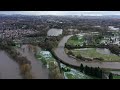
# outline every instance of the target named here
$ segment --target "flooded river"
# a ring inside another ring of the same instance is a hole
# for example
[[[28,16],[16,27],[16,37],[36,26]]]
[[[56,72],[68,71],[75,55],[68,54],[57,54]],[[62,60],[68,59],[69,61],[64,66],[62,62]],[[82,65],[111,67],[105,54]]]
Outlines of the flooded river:
[[[108,68],[111,69],[120,69],[120,62],[92,62],[78,61],[75,59],[70,57],[65,53],[64,48],[65,44],[67,41],[72,35],[67,35],[69,36],[64,36],[62,40],[60,42],[58,46],[54,51],[57,56],[58,57],[62,60],[60,61],[64,61],[62,62],[67,63],[73,66],[75,66],[79,67],[82,62],[83,64],[84,65],[88,65],[90,67],[98,67],[108,69]]]
[[[35,52],[40,51],[40,48],[36,46],[37,47],[30,45],[22,45],[22,47],[16,50],[21,53],[21,55],[26,57],[31,63],[32,67],[32,70],[31,71],[34,79],[49,79],[49,72],[47,68],[43,66],[42,62],[38,61],[35,57],[34,55],[34,51],[37,51]]]
[[[13,60],[9,57],[5,51],[0,51],[0,79],[22,79],[21,75],[20,74],[19,65]]]

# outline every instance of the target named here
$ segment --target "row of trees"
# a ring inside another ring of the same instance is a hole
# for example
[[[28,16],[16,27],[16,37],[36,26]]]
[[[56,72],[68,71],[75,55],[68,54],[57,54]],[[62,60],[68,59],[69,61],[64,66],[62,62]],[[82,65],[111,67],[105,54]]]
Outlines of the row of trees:
[[[50,37],[46,38],[41,42],[38,43],[38,47],[39,46],[44,49],[49,50],[53,49],[53,48],[57,47],[59,40],[63,37],[59,36],[61,37]]]
[[[105,72],[101,69],[98,67],[92,68],[94,67],[88,67],[86,64],[85,68],[82,63],[80,66],[80,72],[82,72],[88,75],[93,76],[99,78],[103,79],[101,78],[103,78],[103,74],[105,74]],[[113,74],[111,73],[109,73],[109,77],[108,75],[109,79],[113,79]]]
[[[88,75],[94,76],[98,78],[102,78],[103,71],[98,67],[97,68],[89,67],[87,65],[84,67],[82,63],[80,66],[80,71],[83,72]]]
[[[83,44],[83,46],[77,45],[70,45],[66,43],[65,44],[65,48],[70,49],[85,48],[107,48],[108,46],[109,45],[99,44],[94,44],[86,45],[85,41]]]

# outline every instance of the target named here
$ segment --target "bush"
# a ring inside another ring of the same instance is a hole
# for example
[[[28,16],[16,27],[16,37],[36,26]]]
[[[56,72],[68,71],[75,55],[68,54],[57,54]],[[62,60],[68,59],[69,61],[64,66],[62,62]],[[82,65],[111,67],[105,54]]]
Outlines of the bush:
[[[82,59],[82,56],[80,54],[76,56],[77,57],[75,58]]]
[[[70,52],[69,50],[67,54],[70,55],[74,56],[73,52],[70,50]]]
[[[84,68],[83,64],[81,64],[80,67],[80,72],[83,72]]]
[[[49,67],[50,73],[49,74],[51,79],[63,79],[64,78],[59,69],[58,65],[54,64],[54,62],[49,62]]]
[[[95,60],[103,61],[105,60],[101,57],[99,58],[92,58]]]
[[[113,74],[111,72],[109,75],[109,79],[113,79]]]

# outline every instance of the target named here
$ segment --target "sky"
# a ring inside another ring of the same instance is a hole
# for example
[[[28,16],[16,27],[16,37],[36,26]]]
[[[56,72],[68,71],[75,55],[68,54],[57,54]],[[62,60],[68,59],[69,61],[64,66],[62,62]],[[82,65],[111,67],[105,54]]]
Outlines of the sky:
[[[0,11],[0,14],[5,14],[9,15],[16,14],[29,15],[85,15],[96,16],[109,15],[120,15],[120,11]]]

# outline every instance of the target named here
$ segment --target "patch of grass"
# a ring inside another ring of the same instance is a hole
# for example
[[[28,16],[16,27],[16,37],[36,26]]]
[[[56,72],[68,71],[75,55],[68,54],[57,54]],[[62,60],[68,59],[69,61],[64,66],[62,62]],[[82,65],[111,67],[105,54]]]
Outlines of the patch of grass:
[[[95,48],[91,48],[93,49],[81,50],[72,50],[72,51],[74,55],[78,55],[81,54],[81,56],[89,58],[103,58],[104,60],[102,61],[120,61],[120,57],[116,55],[113,54],[113,55],[102,54],[98,52],[97,52]]]
[[[73,74],[69,73],[65,73],[66,77],[69,79],[76,79]]]
[[[120,75],[113,75],[113,79],[120,79]]]
[[[74,36],[73,36],[69,38],[67,42],[68,45],[75,45],[73,46],[78,45],[82,45],[84,41],[84,38],[83,40],[82,35],[80,39],[75,38],[77,39],[73,39]]]

